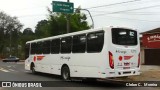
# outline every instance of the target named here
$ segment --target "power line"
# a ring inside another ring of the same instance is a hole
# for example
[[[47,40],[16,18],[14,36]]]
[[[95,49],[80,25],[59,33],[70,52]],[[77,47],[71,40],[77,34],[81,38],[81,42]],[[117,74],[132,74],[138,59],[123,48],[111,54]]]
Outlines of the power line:
[[[160,15],[160,13],[155,13],[157,14],[151,13],[145,13],[147,14],[143,13],[120,13],[120,14],[133,15]]]
[[[111,4],[103,5],[93,7],[85,8],[87,9],[91,9],[98,8],[111,6],[123,4],[136,2],[141,1],[143,0],[131,0],[133,1],[128,1],[115,3]],[[154,0],[150,0],[152,1]]]
[[[142,0],[133,0],[131,1],[122,2],[110,4],[98,6],[87,8],[85,9],[90,9],[97,8],[110,6],[122,4],[135,2],[140,1]]]
[[[144,14],[148,13],[150,14],[151,13],[156,13],[154,14],[160,13],[160,12],[123,12],[126,13],[139,13],[137,14],[141,13],[143,14],[146,13]],[[113,13],[110,11],[104,11],[100,10],[102,11],[97,10],[99,11],[94,10],[90,10],[90,12],[97,12],[97,13],[101,12],[102,14],[102,12],[109,13]]]
[[[94,15],[93,17],[98,16],[106,15],[106,14],[112,14],[120,13],[124,12],[122,13],[126,12],[138,10],[147,9],[148,8],[159,7],[160,5],[154,5],[152,6],[143,7],[139,8],[133,9],[118,11],[114,12],[111,12],[103,14]],[[127,18],[117,17],[109,16],[107,15],[108,17],[117,18],[121,19],[134,20],[141,21],[154,22],[160,22],[160,21],[152,21],[148,20],[136,19]],[[93,7],[89,8],[86,9],[88,9],[97,8],[106,6],[110,6],[120,4],[120,3],[116,3],[114,4],[106,5]],[[122,5],[124,3],[122,2],[121,2]],[[102,10],[102,12],[103,12],[103,11]]]
[[[107,17],[116,18],[122,19],[133,20],[139,21],[152,22],[160,22],[160,21],[154,21],[150,20],[138,19],[133,19],[129,18],[117,17],[107,15]]]
[[[160,13],[160,12],[126,12],[129,13]]]
[[[117,13],[125,12],[138,10],[144,9],[156,7],[159,7],[160,5],[155,5],[151,6],[139,8],[127,10],[117,11],[118,12],[113,12],[110,14]]]
[[[125,11],[126,12],[131,11],[144,9],[149,8],[156,7],[160,6],[160,5],[153,5],[155,6],[151,6],[139,8],[127,10],[120,11],[107,13],[94,15],[93,17],[106,15],[109,14],[114,14],[123,12],[123,15]],[[18,16],[18,18],[30,17],[39,16],[44,16],[46,14],[37,14],[35,15],[28,15],[22,16]],[[141,21],[148,21],[150,20],[139,20]],[[150,21],[152,22],[160,22],[158,21]],[[140,19],[132,19],[133,20],[138,20]],[[122,18],[125,19],[129,19],[127,18]],[[121,17],[117,17],[115,18],[119,18]],[[111,17],[111,16],[110,15],[110,17]],[[131,19],[130,19],[130,20],[131,20]]]
[[[99,14],[93,16],[95,17],[96,16],[100,16],[108,14],[113,14],[125,12],[132,11],[140,10],[149,8],[158,7],[160,6],[160,5],[152,5],[154,6],[149,6],[140,8],[132,9],[119,11],[109,13]]]
[[[124,12],[122,13],[119,14],[133,15],[160,15],[160,12]],[[106,11],[89,11],[92,12],[99,12],[97,13],[101,12],[102,14],[102,12],[108,14],[108,13],[112,13],[114,12]]]

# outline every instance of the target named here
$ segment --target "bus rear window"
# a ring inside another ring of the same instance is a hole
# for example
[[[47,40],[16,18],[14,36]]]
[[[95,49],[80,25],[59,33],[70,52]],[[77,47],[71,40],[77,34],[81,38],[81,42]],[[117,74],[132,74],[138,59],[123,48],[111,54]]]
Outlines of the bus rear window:
[[[118,28],[113,28],[112,31],[112,42],[113,44],[122,45],[137,45],[137,32],[133,30]]]

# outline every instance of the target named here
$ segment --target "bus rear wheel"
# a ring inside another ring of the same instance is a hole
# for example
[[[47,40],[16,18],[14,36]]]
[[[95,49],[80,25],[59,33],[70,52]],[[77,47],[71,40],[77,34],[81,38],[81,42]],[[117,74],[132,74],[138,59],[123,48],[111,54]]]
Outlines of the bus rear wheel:
[[[69,66],[64,66],[62,69],[61,73],[62,79],[66,81],[69,80],[70,80],[70,71],[68,67]]]
[[[31,64],[31,68],[32,74],[36,74],[35,67],[35,65],[33,64]]]

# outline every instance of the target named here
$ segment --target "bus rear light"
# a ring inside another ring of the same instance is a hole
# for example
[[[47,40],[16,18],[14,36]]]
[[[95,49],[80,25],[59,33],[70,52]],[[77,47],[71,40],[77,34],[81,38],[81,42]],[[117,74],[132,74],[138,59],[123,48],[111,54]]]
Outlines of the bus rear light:
[[[33,60],[35,63],[36,59],[36,56],[34,56]]]
[[[140,65],[140,54],[139,52],[138,59],[138,66],[137,67],[141,66]]]
[[[110,51],[109,54],[109,64],[112,69],[114,69],[114,60],[113,55]]]
[[[121,56],[119,56],[119,61],[122,61],[123,57]]]

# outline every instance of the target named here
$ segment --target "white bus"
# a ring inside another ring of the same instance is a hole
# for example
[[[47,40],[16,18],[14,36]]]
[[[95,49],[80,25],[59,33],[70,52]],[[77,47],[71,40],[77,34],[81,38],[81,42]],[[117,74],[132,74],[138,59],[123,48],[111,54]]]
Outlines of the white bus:
[[[140,74],[139,69],[140,71],[140,50],[139,35],[136,30],[128,29],[130,28],[111,27],[107,27],[105,28],[93,29],[76,32],[50,37],[26,42],[26,52],[25,69],[30,71],[31,69],[32,73],[39,72],[48,73],[57,75],[61,75],[64,80],[68,80],[72,77],[91,78],[95,79],[96,78],[102,78],[119,77],[123,77],[133,75],[138,75]]]

